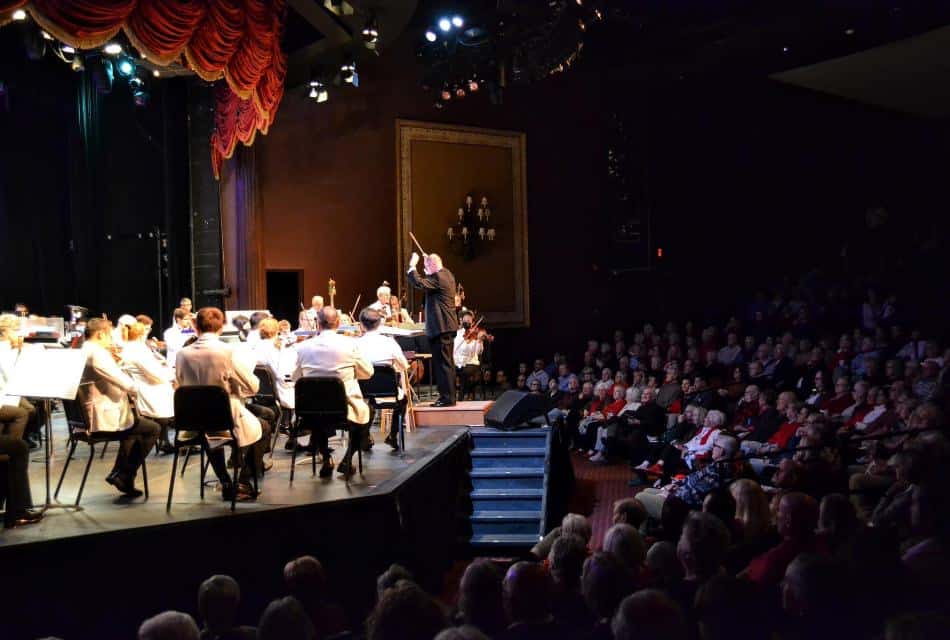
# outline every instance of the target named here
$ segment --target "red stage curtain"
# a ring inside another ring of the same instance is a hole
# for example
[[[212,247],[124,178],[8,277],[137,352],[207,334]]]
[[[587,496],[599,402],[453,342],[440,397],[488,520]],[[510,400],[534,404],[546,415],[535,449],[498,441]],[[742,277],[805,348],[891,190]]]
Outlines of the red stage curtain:
[[[122,30],[137,49],[149,59],[163,65],[179,60],[206,81],[225,80],[216,91],[216,131],[212,139],[212,161],[217,176],[223,159],[231,156],[238,141],[250,145],[258,131],[266,134],[282,98],[287,59],[280,47],[286,0],[32,0],[0,0],[0,26],[9,21],[15,9],[26,8],[39,26],[66,44],[85,49],[100,47]]]

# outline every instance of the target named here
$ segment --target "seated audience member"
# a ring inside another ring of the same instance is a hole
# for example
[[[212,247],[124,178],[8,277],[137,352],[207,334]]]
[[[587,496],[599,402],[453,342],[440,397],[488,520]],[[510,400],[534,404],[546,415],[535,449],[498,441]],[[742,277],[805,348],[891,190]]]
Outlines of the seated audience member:
[[[768,499],[759,484],[754,480],[743,478],[737,480],[730,485],[729,489],[736,503],[736,518],[739,524],[740,535],[728,552],[727,567],[732,575],[737,573],[747,566],[752,559],[779,543],[780,539],[774,529]]]
[[[145,457],[154,445],[160,432],[160,426],[149,418],[133,413],[128,394],[138,393],[138,386],[129,375],[121,370],[112,355],[112,325],[107,319],[93,318],[86,323],[84,349],[86,363],[77,397],[86,412],[90,432],[124,432],[126,436],[122,441],[113,468],[106,481],[128,497],[139,497],[143,493],[134,487],[135,476]]]
[[[852,504],[844,494],[826,494],[820,502],[818,524],[816,532],[821,539],[823,544],[833,556],[838,556],[851,542],[853,538],[858,532],[860,525]]]
[[[635,582],[618,558],[609,553],[599,552],[589,557],[584,563],[581,580],[582,592],[588,607],[596,620],[592,633],[586,637],[592,640],[609,640],[611,636],[611,621],[621,601],[635,589]]]
[[[299,601],[308,615],[316,631],[316,637],[323,638],[341,633],[346,630],[347,624],[343,608],[330,600],[328,579],[321,563],[313,556],[302,556],[287,563],[283,569],[283,578],[285,587],[288,593]]]
[[[386,591],[367,620],[367,640],[430,640],[448,625],[445,615],[439,604],[414,583],[403,581]]]
[[[661,591],[653,589],[646,589],[628,596],[621,602],[611,622],[612,640],[687,640],[690,636],[689,629],[682,608]]]
[[[605,534],[602,547],[603,551],[614,555],[630,573],[635,583],[639,582],[645,559],[646,547],[642,538],[636,528],[628,524],[622,523],[612,525]]]
[[[505,576],[503,583],[503,592],[505,607],[510,623],[508,628],[495,636],[497,640],[529,640],[547,638],[565,638],[569,636],[554,621],[552,613],[552,604],[553,584],[550,576],[539,563],[520,561],[511,566]]]
[[[847,571],[830,557],[813,553],[800,553],[789,563],[781,583],[782,605],[791,627],[791,631],[796,637],[833,638],[848,638],[855,628],[849,623],[851,590],[844,579]]]
[[[585,516],[574,513],[568,513],[563,518],[560,526],[553,529],[540,541],[531,549],[531,553],[538,559],[543,559],[547,557],[550,551],[551,546],[556,539],[562,535],[577,535],[584,541],[585,545],[589,544],[592,534],[592,529],[589,521]]]
[[[934,612],[915,612],[895,616],[887,620],[883,640],[932,640],[942,638],[946,633],[947,628],[950,627],[950,617],[945,614]]]
[[[282,598],[271,601],[262,613],[258,625],[257,640],[315,640],[317,636],[312,623],[301,603],[291,596],[287,596]]]
[[[753,468],[760,477],[769,462],[768,456],[777,456],[791,457],[793,453],[792,448],[793,440],[799,432],[802,426],[802,406],[799,401],[795,400],[789,403],[785,413],[786,420],[766,442],[758,442],[747,439],[742,442],[740,447],[743,454],[761,456],[748,461]]]
[[[693,472],[681,483],[677,482],[658,489],[646,488],[637,497],[644,505],[649,515],[654,518],[659,518],[665,502],[669,496],[675,496],[694,509],[700,509],[706,495],[714,489],[727,486],[736,473],[733,461],[738,451],[738,442],[734,437],[720,434],[715,440],[710,463],[701,469]]]
[[[934,401],[940,399],[942,389],[938,383],[938,379],[940,372],[940,366],[936,359],[927,359],[922,362],[920,366],[921,371],[920,376],[913,384],[911,388],[914,397],[923,402]]]
[[[727,340],[726,345],[721,348],[717,355],[717,359],[720,365],[724,367],[731,367],[741,362],[742,348],[738,343],[738,335],[734,332],[727,333]]]
[[[139,627],[137,635],[138,640],[199,640],[200,636],[199,630],[194,620],[190,615],[176,611],[166,611],[145,620]]]
[[[826,399],[819,405],[819,409],[831,417],[840,416],[843,412],[854,404],[854,399],[851,392],[850,381],[847,376],[840,376],[835,380],[834,389],[834,393],[831,397]]]
[[[645,564],[654,587],[661,588],[668,592],[677,588],[679,583],[683,578],[683,569],[677,554],[676,543],[668,541],[659,541],[652,544],[646,554]]]
[[[730,541],[730,535],[728,530],[717,517],[701,512],[692,512],[687,519],[677,545],[677,555],[684,569],[684,578],[671,592],[671,596],[686,609],[691,608],[697,590],[707,581],[722,571]]]
[[[198,591],[198,612],[205,625],[201,631],[201,640],[253,640],[256,636],[256,628],[235,625],[237,611],[241,596],[239,585],[231,576],[223,575],[213,575],[201,584]]]
[[[403,581],[410,582],[414,582],[414,577],[410,571],[401,565],[393,563],[377,579],[377,600],[381,600],[383,596],[387,591]]]
[[[912,529],[917,542],[903,553],[901,560],[911,579],[919,602],[942,607],[946,606],[945,594],[950,593],[950,492],[946,484],[946,466],[943,467],[940,480],[933,479],[916,487],[913,494]]]
[[[488,636],[475,627],[467,625],[456,627],[452,627],[445,629],[435,636],[434,640],[490,640]]]
[[[684,444],[694,437],[704,424],[707,414],[707,410],[697,405],[689,404],[677,418],[676,422],[665,430],[660,437],[660,442],[664,444],[654,462],[654,467],[650,467],[651,459],[646,459],[636,469],[647,470],[654,473],[669,475],[678,471],[682,464],[682,451]]]
[[[863,419],[865,415],[871,411],[872,407],[868,402],[868,397],[869,385],[865,382],[860,380],[854,384],[852,392],[852,404],[841,412],[841,417],[844,423],[842,427],[846,430],[854,428],[855,425]]]
[[[559,537],[554,543],[547,560],[553,583],[553,592],[552,609],[555,622],[563,629],[570,629],[579,634],[589,631],[594,621],[584,601],[580,588],[581,575],[584,562],[587,557],[587,547],[580,537],[573,535]]]
[[[615,524],[625,523],[631,525],[638,530],[648,517],[646,511],[642,503],[635,498],[623,498],[614,502],[612,510],[612,523]]]
[[[675,366],[667,366],[664,375],[664,381],[657,393],[656,398],[656,402],[665,412],[670,411],[673,404],[682,399],[683,393],[678,377],[678,372]]]
[[[529,388],[532,382],[537,381],[539,389],[546,389],[550,375],[545,371],[544,360],[539,358],[534,361],[533,365],[533,369],[526,377],[526,384]]]
[[[697,469],[700,463],[706,461],[711,454],[716,441],[725,422],[725,416],[721,411],[713,410],[706,414],[702,427],[692,438],[676,448],[681,452],[683,460],[689,468],[693,470]]]
[[[770,608],[755,585],[728,575],[716,575],[709,579],[696,593],[693,610],[698,626],[700,640],[735,640],[741,638],[770,638],[776,625],[770,618]]]
[[[709,492],[703,500],[702,511],[715,516],[720,519],[730,533],[730,541],[732,542],[741,539],[741,527],[736,518],[736,501],[732,496],[728,488],[722,487]]]
[[[595,453],[589,458],[592,463],[598,464],[607,463],[608,437],[612,437],[611,433],[616,432],[616,425],[612,430],[610,427],[610,421],[621,413],[626,404],[626,389],[621,385],[615,385],[613,389],[613,401],[601,410],[602,419],[597,425],[597,431],[593,448]]]
[[[760,410],[759,399],[760,390],[758,385],[754,384],[750,384],[745,389],[743,396],[736,409],[733,421],[733,426],[737,428],[744,428],[748,429],[752,424],[753,419],[758,415]]]
[[[753,559],[740,576],[764,586],[775,586],[779,584],[790,562],[800,553],[816,552],[821,546],[816,539],[815,532],[819,515],[818,503],[811,497],[802,493],[792,492],[784,495],[780,500],[777,517],[777,531],[783,540],[777,546]]]
[[[759,394],[760,412],[752,421],[751,424],[741,430],[736,429],[738,435],[745,440],[760,442],[767,442],[775,433],[784,422],[788,405],[795,396],[790,392],[782,392],[777,399],[774,391],[768,390]]]
[[[236,436],[244,458],[237,484],[233,484],[225,460],[224,450],[220,447],[208,449],[208,459],[222,486],[222,498],[229,501],[236,490],[240,500],[254,500],[257,496],[249,482],[253,468],[262,469],[263,446],[261,440],[266,440],[265,429],[267,425],[250,412],[245,404],[245,399],[256,393],[259,387],[259,381],[230,347],[219,338],[224,322],[224,315],[218,308],[206,307],[199,310],[196,317],[196,328],[200,336],[195,343],[180,350],[177,355],[176,378],[179,386],[206,385],[220,386],[228,392]]]
[[[456,621],[468,626],[475,627],[487,636],[494,637],[505,629],[507,625],[503,601],[502,574],[490,560],[476,560],[468,566],[462,576],[459,586],[458,608]]]

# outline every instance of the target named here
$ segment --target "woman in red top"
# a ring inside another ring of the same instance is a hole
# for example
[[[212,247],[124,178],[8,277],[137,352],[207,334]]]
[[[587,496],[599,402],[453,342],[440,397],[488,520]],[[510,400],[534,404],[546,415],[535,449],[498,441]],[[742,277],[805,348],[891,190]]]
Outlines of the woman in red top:
[[[839,415],[846,409],[855,403],[850,390],[850,380],[845,376],[840,376],[835,383],[835,395],[821,403],[820,410],[830,416],[835,416]]]

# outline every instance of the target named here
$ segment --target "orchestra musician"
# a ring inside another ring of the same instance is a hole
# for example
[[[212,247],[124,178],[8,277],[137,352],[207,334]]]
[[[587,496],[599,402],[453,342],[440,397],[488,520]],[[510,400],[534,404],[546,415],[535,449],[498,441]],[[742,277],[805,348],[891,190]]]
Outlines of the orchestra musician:
[[[380,313],[384,321],[389,320],[393,313],[393,308],[391,305],[391,290],[387,282],[384,281],[383,284],[378,287],[376,291],[377,300],[367,307]]]
[[[45,415],[40,413],[34,405],[25,398],[4,397],[3,388],[11,381],[16,361],[24,346],[23,339],[18,333],[20,326],[20,318],[12,314],[2,314],[0,318],[0,430],[7,435],[25,439],[30,450],[40,448],[40,431]]]
[[[456,282],[452,273],[444,267],[440,256],[436,254],[428,254],[424,260],[424,275],[419,276],[416,269],[420,256],[414,251],[410,258],[408,274],[409,281],[412,286],[425,292],[425,332],[430,342],[432,355],[432,364],[439,393],[439,399],[432,405],[438,407],[446,407],[455,405],[455,370],[453,349],[455,334],[458,328],[458,322],[455,306]]]
[[[324,300],[322,296],[314,295],[311,300],[311,304],[310,308],[300,311],[298,319],[298,330],[307,331],[318,331],[318,315],[324,304]]]
[[[392,314],[389,319],[391,323],[400,324],[409,324],[413,322],[409,311],[401,306],[400,298],[393,293],[390,297],[390,307],[392,311]]]
[[[290,373],[287,366],[281,365],[285,361],[284,354],[288,353],[287,348],[279,332],[279,322],[273,318],[266,318],[259,324],[260,339],[253,347],[257,365],[267,367],[274,381],[277,399],[281,407],[292,411],[294,407],[294,386],[285,380],[285,372]],[[296,354],[290,353],[296,365]]]
[[[193,306],[191,299],[187,297],[182,297],[179,303],[179,307],[185,310],[186,313],[194,319]]]
[[[384,365],[393,367],[399,376],[405,376],[409,364],[400,347],[393,337],[380,333],[379,329],[382,325],[382,315],[378,310],[368,307],[361,312],[359,319],[364,333],[358,340],[360,351],[374,366]],[[395,451],[399,451],[398,436],[397,430],[390,430],[385,441]],[[397,395],[400,406],[396,411],[404,413],[406,404],[404,385],[398,386]],[[394,414],[392,424],[397,424],[397,415]]]
[[[194,330],[190,314],[184,307],[178,307],[173,313],[174,324],[164,332],[163,337],[166,347],[166,360],[173,366],[175,366],[177,353],[184,345],[187,340],[194,334]]]
[[[337,471],[346,476],[353,475],[352,456],[364,440],[369,428],[370,411],[358,384],[358,380],[370,378],[373,374],[373,365],[362,353],[355,338],[337,333],[340,323],[340,313],[333,307],[325,306],[318,315],[320,333],[297,346],[297,365],[292,377],[294,381],[306,376],[336,377],[343,382],[347,399],[349,434],[347,449]],[[320,477],[329,477],[332,473],[332,461],[329,450],[328,437],[332,432],[312,431],[309,451],[314,452],[319,451],[323,459]]]
[[[222,486],[222,498],[229,502],[236,491],[238,500],[256,500],[257,494],[249,483],[252,464],[259,470],[263,469],[263,443],[269,439],[270,425],[256,416],[245,406],[244,399],[256,393],[259,387],[259,380],[230,346],[220,340],[225,318],[222,310],[212,307],[206,307],[199,310],[196,316],[197,341],[177,352],[176,377],[179,386],[202,385],[216,385],[228,391],[237,442],[244,456],[244,463],[241,468],[240,476],[234,485],[228,472],[223,448],[206,449],[209,461]]]
[[[460,316],[461,326],[454,337],[454,359],[461,386],[461,396],[463,400],[471,394],[474,400],[474,388],[481,386],[481,376],[480,357],[483,352],[486,334],[474,325],[474,314],[468,310],[464,310]]]
[[[158,445],[159,451],[164,454],[172,453],[174,449],[169,439],[169,430],[174,422],[174,388],[175,372],[161,355],[154,352],[146,342],[148,331],[145,325],[137,321],[124,327],[123,336],[124,346],[121,352],[123,366],[139,386],[135,399],[136,408],[140,414],[155,421],[161,428]]]
[[[113,354],[112,323],[102,318],[92,318],[86,324],[83,350],[86,356],[86,363],[77,398],[85,411],[90,431],[125,432],[126,436],[121,442],[112,472],[106,478],[107,482],[129,497],[139,497],[143,493],[134,487],[135,476],[145,457],[157,440],[160,430],[159,425],[148,417],[133,414],[128,395],[137,395],[140,387],[130,376],[121,370]]]

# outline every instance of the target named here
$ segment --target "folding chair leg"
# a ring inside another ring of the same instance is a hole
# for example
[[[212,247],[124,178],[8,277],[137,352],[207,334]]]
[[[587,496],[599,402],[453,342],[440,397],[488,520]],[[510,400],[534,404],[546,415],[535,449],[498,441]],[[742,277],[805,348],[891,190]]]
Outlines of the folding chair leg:
[[[181,477],[183,477],[191,455],[191,448],[189,445],[182,467],[181,472]]]
[[[145,457],[143,457],[142,464],[142,470],[144,490],[144,499],[147,501],[149,497],[149,490],[148,481],[147,466]]]
[[[362,448],[360,446],[357,450],[358,466],[358,470],[360,475],[364,475],[363,474]]]
[[[200,451],[200,496],[201,500],[204,500],[205,494],[205,479],[206,475],[205,454],[205,449],[203,444]],[[207,456],[210,458],[210,451]]]
[[[107,440],[104,445],[102,450],[100,454],[100,459],[104,459],[106,452],[108,448],[109,443]]]
[[[69,451],[58,483],[54,494],[54,498],[58,498],[59,493],[70,462],[74,454],[77,444],[77,440],[71,440]]]
[[[90,442],[90,454],[84,472],[77,495],[75,503],[75,506],[79,506],[85,483],[93,460],[95,456],[95,445]]]
[[[170,512],[177,469],[177,465],[180,449],[176,446],[174,451],[172,467],[170,478],[169,488],[167,500],[166,511]]]
[[[290,469],[290,482],[292,485],[294,478],[295,468],[295,464],[297,453],[297,449],[296,442],[295,440],[295,445],[292,450],[292,457]],[[296,425],[294,425],[291,430],[289,436],[293,441],[298,430]]]
[[[233,482],[234,490],[232,494],[231,507],[231,512],[235,511],[236,506],[237,488],[239,483],[241,464],[240,457],[240,449],[235,441],[233,454],[234,456],[234,477]]]

